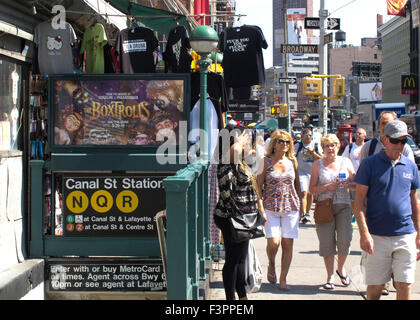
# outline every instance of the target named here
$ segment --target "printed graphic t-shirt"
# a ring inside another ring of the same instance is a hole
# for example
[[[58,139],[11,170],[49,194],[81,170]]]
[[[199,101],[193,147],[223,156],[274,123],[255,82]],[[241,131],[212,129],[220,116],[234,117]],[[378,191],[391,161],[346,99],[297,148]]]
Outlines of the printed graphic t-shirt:
[[[226,82],[226,86],[236,88],[263,84],[265,80],[265,74],[262,49],[266,49],[268,45],[260,28],[256,26],[246,25],[239,27],[230,27],[224,30],[219,39],[219,50],[224,53],[222,65]]]
[[[77,38],[75,33],[72,27],[69,23],[65,23],[65,29],[54,29],[51,24],[51,22],[46,21],[39,24],[35,27],[34,42],[38,48],[38,60],[40,72],[43,74],[52,74],[73,73],[73,62],[71,45],[73,45]]]
[[[117,38],[115,48],[120,57],[122,73],[155,73],[155,66],[153,54],[154,50],[158,47],[159,43],[151,29],[141,27],[137,27],[134,29],[128,28],[121,31],[120,32]]]
[[[103,25],[97,22],[94,26],[91,26],[86,29],[82,42],[81,49],[81,53],[86,52],[86,72],[89,74],[103,74],[105,70],[104,63],[104,47],[107,43],[107,39]]]
[[[192,57],[188,51],[191,47],[187,30],[184,26],[178,26],[172,30],[169,34],[166,49],[163,57],[165,61],[165,71],[170,71],[174,73],[191,73],[191,67]]]

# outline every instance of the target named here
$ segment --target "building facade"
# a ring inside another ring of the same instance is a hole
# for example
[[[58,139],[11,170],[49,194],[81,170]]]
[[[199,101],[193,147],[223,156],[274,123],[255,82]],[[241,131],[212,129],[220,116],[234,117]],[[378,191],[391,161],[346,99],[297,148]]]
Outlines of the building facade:
[[[380,27],[379,30],[382,34],[383,59],[382,64],[383,90],[383,97],[382,102],[386,103],[395,102],[404,102],[410,105],[410,95],[401,95],[401,74],[410,74],[410,60],[409,56],[410,48],[410,35],[409,31],[410,25],[409,17],[401,17],[397,16],[392,19]]]
[[[284,13],[283,9],[294,8],[305,8],[307,16],[313,16],[313,0],[273,0],[273,65],[278,66],[282,66],[284,57],[280,52],[280,45],[285,43],[284,38]],[[312,31],[307,35],[312,36]]]
[[[288,58],[287,73],[286,72],[284,54],[279,53],[281,45],[285,43],[284,15],[287,14],[286,32],[288,37],[287,44],[318,44],[318,38],[313,36],[312,30],[307,30],[303,28],[303,21],[290,22],[295,19],[294,15],[298,14],[306,16],[313,16],[313,0],[273,0],[273,65],[279,71],[273,74],[278,77],[273,80],[275,87],[273,88],[274,96],[274,100],[278,100],[281,103],[288,103],[291,113],[302,113],[309,108],[315,111],[316,105],[311,99],[302,95],[302,78],[318,72],[319,58],[318,54],[293,55],[289,54]],[[288,86],[288,101],[286,101],[286,85],[278,83],[278,78],[291,77],[296,78],[296,83]],[[294,34],[290,28],[294,28],[294,31],[298,34],[296,39],[289,36]]]
[[[346,109],[350,112],[356,112],[356,107],[362,100],[358,92],[359,82],[368,83],[379,83],[382,81],[381,74],[382,52],[381,47],[377,45],[377,38],[361,38],[361,46],[355,46],[342,44],[329,47],[328,53],[328,74],[333,75],[340,75],[346,78],[346,96],[344,100],[329,100],[329,107]],[[330,81],[329,86],[331,95],[332,81]]]

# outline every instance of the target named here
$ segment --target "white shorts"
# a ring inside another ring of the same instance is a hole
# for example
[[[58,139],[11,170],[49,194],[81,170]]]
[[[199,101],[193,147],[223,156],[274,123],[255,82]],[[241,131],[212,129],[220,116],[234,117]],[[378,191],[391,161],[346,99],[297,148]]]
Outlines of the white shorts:
[[[266,238],[280,238],[280,228],[281,230],[281,237],[284,238],[296,239],[298,237],[299,215],[299,211],[293,211],[285,213],[280,214],[273,212],[269,210],[265,210],[267,217],[267,221],[265,225]]]
[[[416,255],[417,252],[415,243],[416,233],[397,236],[387,237],[372,235],[374,243],[374,254],[369,254],[364,251],[362,253],[361,263],[362,271],[366,285],[379,285],[384,284],[391,280],[391,274],[394,274],[394,281],[413,284],[415,279]]]
[[[309,188],[310,176],[310,174],[299,174],[299,178],[300,186],[302,192],[308,192]]]

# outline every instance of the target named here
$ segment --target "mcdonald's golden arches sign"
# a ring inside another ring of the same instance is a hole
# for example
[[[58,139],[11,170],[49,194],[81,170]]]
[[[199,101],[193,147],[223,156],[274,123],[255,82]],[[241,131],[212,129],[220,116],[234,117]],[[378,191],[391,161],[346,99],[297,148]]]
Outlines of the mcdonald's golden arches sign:
[[[417,95],[418,93],[418,78],[416,75],[410,74],[412,75],[402,75],[401,78],[401,94],[413,95]]]

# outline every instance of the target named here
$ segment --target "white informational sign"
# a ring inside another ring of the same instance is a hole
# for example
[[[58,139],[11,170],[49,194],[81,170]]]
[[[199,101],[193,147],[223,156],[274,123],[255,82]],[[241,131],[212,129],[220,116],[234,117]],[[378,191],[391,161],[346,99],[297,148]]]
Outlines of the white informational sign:
[[[15,68],[15,70],[11,73],[12,85],[12,97],[13,105],[16,105],[18,96],[18,88],[19,80],[20,78],[18,73]]]
[[[368,82],[364,83],[359,83],[359,99],[358,99],[360,103],[367,102],[378,102],[382,101],[382,83],[380,82]]]
[[[306,16],[306,8],[288,8],[287,11],[287,34],[288,38],[287,44],[308,44],[307,39],[307,32],[304,26],[304,20]],[[306,56],[303,54],[292,54],[288,57],[292,58],[303,58]]]

